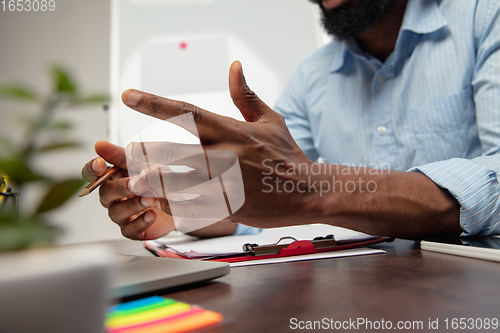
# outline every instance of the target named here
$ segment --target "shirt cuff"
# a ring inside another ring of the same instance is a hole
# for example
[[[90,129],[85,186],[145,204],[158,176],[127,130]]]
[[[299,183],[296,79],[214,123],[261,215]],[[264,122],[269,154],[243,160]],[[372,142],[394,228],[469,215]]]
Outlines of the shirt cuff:
[[[256,234],[260,233],[261,229],[260,228],[256,228],[240,224],[238,224],[235,231],[233,235],[247,235]]]
[[[407,171],[414,172],[422,172],[436,184],[442,188],[447,189],[456,199],[460,205],[460,224],[463,231],[462,236],[483,236],[500,233],[500,190],[497,172],[472,160],[455,158],[446,161],[436,162],[413,168]]]

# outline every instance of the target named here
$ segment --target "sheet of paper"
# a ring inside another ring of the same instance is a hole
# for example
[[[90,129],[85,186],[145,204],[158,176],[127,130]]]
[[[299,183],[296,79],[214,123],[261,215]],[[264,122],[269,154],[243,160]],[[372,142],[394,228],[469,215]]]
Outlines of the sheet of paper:
[[[272,264],[277,263],[299,261],[333,258],[355,256],[375,254],[382,254],[386,252],[383,250],[364,248],[357,248],[355,249],[350,249],[339,251],[335,251],[303,255],[286,257],[247,261],[230,263],[230,268],[237,267],[248,266],[253,265]]]
[[[276,243],[281,237],[290,236],[298,240],[311,240],[316,237],[333,234],[336,240],[340,241],[348,239],[360,240],[370,238],[371,236],[351,230],[343,228],[320,224],[305,225],[262,230],[259,234],[253,235],[244,235],[221,237],[203,240],[169,243],[169,238],[167,237],[157,240],[166,245],[170,246],[178,252],[189,252],[193,251],[199,254],[230,254],[243,252],[242,246],[247,243],[263,245]],[[293,240],[285,240],[282,244],[291,243]]]

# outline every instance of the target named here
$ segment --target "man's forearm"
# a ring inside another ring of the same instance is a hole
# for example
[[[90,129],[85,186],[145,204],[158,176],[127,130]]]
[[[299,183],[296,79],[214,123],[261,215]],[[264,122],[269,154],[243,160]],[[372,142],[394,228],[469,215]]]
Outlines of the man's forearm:
[[[320,176],[323,181],[328,181],[333,185],[330,193],[323,193],[315,199],[318,207],[313,209],[318,216],[312,217],[316,221],[357,230],[370,234],[391,236],[401,238],[417,239],[426,235],[447,234],[459,234],[461,230],[459,222],[459,204],[448,192],[439,187],[423,174],[416,172],[402,172],[383,170],[365,169],[348,170],[342,167],[334,177],[324,174]]]

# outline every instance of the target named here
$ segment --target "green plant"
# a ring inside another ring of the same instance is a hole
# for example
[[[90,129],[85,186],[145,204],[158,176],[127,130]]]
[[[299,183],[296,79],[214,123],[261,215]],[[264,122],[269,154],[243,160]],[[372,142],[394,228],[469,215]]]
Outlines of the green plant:
[[[38,244],[51,244],[61,234],[61,230],[51,225],[47,220],[47,213],[61,206],[81,188],[84,182],[79,176],[67,179],[55,179],[49,175],[40,173],[34,166],[35,158],[44,154],[65,149],[76,148],[80,146],[79,142],[67,138],[72,127],[71,123],[57,118],[56,113],[60,110],[64,110],[77,106],[107,103],[108,97],[101,94],[82,96],[75,82],[66,70],[59,66],[53,66],[51,70],[52,91],[45,95],[40,94],[24,85],[18,84],[6,84],[0,85],[0,97],[22,103],[27,106],[35,107],[37,113],[31,117],[24,117],[19,129],[24,134],[22,140],[14,140],[0,133],[0,192],[2,192],[0,210],[0,251],[16,250],[26,248]],[[6,195],[11,185],[14,191],[22,196],[27,186],[36,183],[44,189],[37,206],[33,211],[28,212],[22,207],[18,208],[14,205],[5,205],[5,200],[16,200],[15,196],[10,198]]]

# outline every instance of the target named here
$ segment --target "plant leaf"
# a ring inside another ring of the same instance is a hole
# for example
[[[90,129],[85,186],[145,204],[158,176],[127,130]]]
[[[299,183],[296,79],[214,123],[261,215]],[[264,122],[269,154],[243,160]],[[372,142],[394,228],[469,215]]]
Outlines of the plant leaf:
[[[74,141],[70,142],[62,142],[50,144],[38,148],[39,153],[47,152],[60,149],[76,148],[80,148],[81,146],[82,145],[78,142]]]
[[[77,95],[77,85],[73,80],[68,72],[64,69],[58,66],[54,66],[52,70],[53,77],[55,86],[55,90],[58,92],[68,93],[70,95]]]
[[[34,172],[26,163],[24,159],[20,157],[15,157],[11,158],[6,158],[0,159],[0,172],[8,176],[9,180],[18,185],[28,182],[40,180],[47,178]]]
[[[59,121],[54,121],[49,124],[49,126],[56,130],[68,130],[73,128],[73,124],[69,122],[61,120],[57,120]]]
[[[37,214],[45,213],[58,207],[62,205],[76,193],[81,187],[84,183],[84,180],[79,178],[75,178],[58,182],[51,187],[45,195],[45,196],[40,203],[36,211],[36,215]]]
[[[70,122],[63,120],[56,120],[50,121],[45,124],[41,124],[40,121],[32,116],[22,114],[17,116],[16,119],[18,123],[25,126],[29,128],[38,128],[46,130],[68,130],[73,128],[73,126]]]
[[[74,106],[75,105],[87,105],[100,104],[104,104],[108,103],[110,99],[108,95],[102,94],[94,94],[81,98],[79,98],[73,101]]]
[[[29,101],[33,102],[37,101],[38,97],[36,93],[28,87],[18,84],[4,84],[0,86],[0,97],[2,97],[16,100]]]
[[[39,120],[36,116],[28,114],[21,114],[17,115],[15,120],[20,126],[25,127],[27,131],[32,131],[37,128],[41,127]]]
[[[13,144],[9,138],[0,134],[0,159],[5,156],[12,153],[15,148]]]

